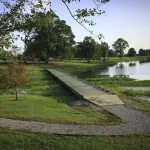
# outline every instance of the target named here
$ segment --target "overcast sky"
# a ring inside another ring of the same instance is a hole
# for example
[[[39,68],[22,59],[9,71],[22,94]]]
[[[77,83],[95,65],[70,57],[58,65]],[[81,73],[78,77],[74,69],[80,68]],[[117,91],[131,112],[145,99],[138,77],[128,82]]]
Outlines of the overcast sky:
[[[134,47],[137,51],[141,48],[146,49],[150,49],[150,0],[110,0],[110,2],[102,6],[102,9],[106,10],[106,14],[101,16],[93,17],[93,21],[97,23],[93,28],[89,27],[89,29],[94,30],[96,34],[100,33],[104,35],[106,43],[107,41],[110,47],[118,38],[123,38],[128,41],[130,47]],[[52,7],[60,18],[61,19],[66,20],[67,24],[71,26],[74,34],[75,34],[76,38],[77,41],[81,41],[85,36],[89,36],[90,35],[86,30],[73,20],[73,19],[68,12],[67,8],[64,5],[61,1],[62,0],[53,0],[52,3]],[[74,10],[78,8],[84,8],[89,7],[87,8],[95,7],[93,1],[91,0],[81,0],[81,2],[75,2],[70,5],[70,9]]]

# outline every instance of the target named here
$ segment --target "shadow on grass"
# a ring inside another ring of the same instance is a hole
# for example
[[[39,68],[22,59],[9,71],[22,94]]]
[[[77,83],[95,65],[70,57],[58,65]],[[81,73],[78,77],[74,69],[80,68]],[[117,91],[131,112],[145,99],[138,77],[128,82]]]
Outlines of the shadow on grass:
[[[43,74],[42,78],[40,78],[40,81],[35,85],[33,82],[33,87],[30,92],[30,94],[37,95],[45,96],[47,97],[49,96],[55,99],[59,103],[64,103],[70,106],[72,103],[79,99],[76,95],[75,95],[68,89],[58,81],[58,80],[45,70],[42,70],[42,74]]]

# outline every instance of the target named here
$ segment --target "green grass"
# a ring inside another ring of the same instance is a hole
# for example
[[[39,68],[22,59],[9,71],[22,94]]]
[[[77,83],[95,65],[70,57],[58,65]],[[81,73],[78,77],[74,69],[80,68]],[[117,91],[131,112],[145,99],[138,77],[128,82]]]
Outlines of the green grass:
[[[74,60],[70,60],[58,61],[54,63],[57,63],[61,64],[59,63],[63,64],[72,63],[70,64],[76,65],[76,63],[78,63],[84,65],[88,65],[93,64],[93,65],[97,63],[98,62],[100,61],[98,60],[91,60],[91,63],[87,63],[87,60],[81,59],[78,59]],[[126,62],[131,61],[131,57],[123,57],[122,60],[118,57],[109,57],[109,61],[106,57],[106,63],[107,61],[112,62],[118,62],[125,61]],[[148,57],[140,56],[136,56],[132,58],[132,62],[133,61],[148,60],[146,58]],[[103,57],[101,60],[103,61]]]
[[[135,102],[139,105],[138,106],[137,108],[141,110],[150,115],[150,102],[146,100],[142,99],[139,97],[137,96],[150,96],[150,91],[138,91],[130,89],[126,89],[128,90],[122,90],[120,93],[121,97],[125,99],[127,99]]]
[[[138,91],[130,89],[123,89],[123,87],[149,87],[150,85],[150,80],[141,81],[137,81],[133,79],[128,78],[110,77],[104,76],[100,76],[102,77],[94,78],[85,78],[85,80],[86,80],[93,83],[94,84],[110,91],[117,94],[120,98],[122,100],[128,105],[132,107],[136,107],[136,108],[146,112],[148,114],[150,114],[150,102],[147,101],[137,97],[138,96],[150,96],[150,91]]]
[[[114,62],[118,62],[122,61],[126,62],[131,61],[131,57],[123,57],[121,61],[119,57],[111,57],[110,56],[109,61]],[[146,60],[146,57],[142,56],[136,56],[132,58],[132,61],[141,61],[144,60],[142,61]]]
[[[117,88],[117,91],[114,92],[117,92],[118,90],[118,86],[119,88],[122,87],[149,87],[150,85],[150,80],[144,80],[146,81],[142,80],[141,81],[139,80],[132,79],[125,77],[126,78],[122,77],[115,77],[103,76],[99,76],[101,77],[89,78],[84,78],[85,80],[90,81],[94,84],[97,84],[105,87],[106,88],[111,88],[109,89],[114,88],[112,89]]]
[[[56,62],[49,65],[46,67],[50,67],[58,70],[64,72],[77,76],[81,78],[89,77],[93,76],[94,78],[95,76],[98,72],[94,72],[97,71],[99,71],[107,68],[109,64],[110,65],[114,65],[116,63],[108,62],[109,61],[104,62],[92,61],[91,63],[87,63],[86,60],[71,60],[73,61],[68,61]],[[44,65],[41,67],[45,68],[46,66]]]
[[[30,73],[31,81],[32,82],[28,84],[19,88],[19,93],[23,90],[27,90],[28,94],[19,98],[19,102],[15,100],[15,96],[13,90],[11,89],[5,92],[1,92],[0,99],[0,117],[19,119],[32,120],[36,120],[41,121],[62,123],[95,124],[103,124],[101,125],[110,124],[118,124],[122,122],[121,120],[114,116],[104,111],[93,109],[89,107],[85,106],[79,107],[71,107],[70,104],[71,103],[77,100],[78,100],[78,98],[74,96],[71,92],[64,87],[55,79],[43,69],[39,67],[34,66],[34,68],[30,66],[29,65],[28,70]]]
[[[73,75],[75,75],[79,76],[84,73],[91,69],[95,68],[96,66],[97,68],[97,63],[88,63],[84,60],[85,61],[81,60],[77,61],[78,60],[74,61],[76,60],[73,61],[69,62],[71,61],[56,62],[55,61],[53,68],[55,65],[56,69],[57,69],[64,72],[69,73]]]
[[[14,131],[4,128],[0,128],[0,149],[3,150],[8,150],[12,149],[17,150],[64,150],[149,150],[150,148],[150,135],[140,135],[120,136],[79,136],[55,135],[46,134],[34,133],[28,133],[20,131]]]

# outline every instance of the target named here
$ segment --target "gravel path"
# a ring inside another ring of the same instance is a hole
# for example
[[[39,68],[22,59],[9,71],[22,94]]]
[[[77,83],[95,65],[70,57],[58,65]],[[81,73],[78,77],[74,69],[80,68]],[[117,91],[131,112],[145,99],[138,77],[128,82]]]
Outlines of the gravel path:
[[[150,133],[150,116],[147,115],[139,111],[128,108],[123,105],[120,105],[116,106],[104,106],[103,108],[108,111],[123,119],[127,119],[129,123],[125,124],[117,125],[113,126],[109,126],[89,125],[79,125],[59,124],[51,124],[42,122],[32,121],[26,121],[14,120],[10,119],[0,118],[0,126],[5,127],[10,127],[8,128],[12,129],[19,130],[17,129],[24,130],[35,132],[47,133],[56,134],[67,134],[72,135],[76,134],[95,135],[125,135],[129,134],[146,133]]]

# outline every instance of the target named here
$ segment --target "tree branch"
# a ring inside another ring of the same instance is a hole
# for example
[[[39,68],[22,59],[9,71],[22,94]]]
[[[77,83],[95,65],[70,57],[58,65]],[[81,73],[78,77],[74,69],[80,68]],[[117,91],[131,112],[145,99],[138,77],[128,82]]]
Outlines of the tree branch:
[[[68,10],[72,18],[79,24],[87,31],[95,37],[99,39],[100,41],[102,37],[103,38],[104,38],[101,34],[97,35],[94,34],[93,31],[90,30],[86,27],[79,21],[77,21],[79,20],[75,18],[71,11],[69,7],[65,1],[66,0],[62,0],[63,4],[64,3]]]

